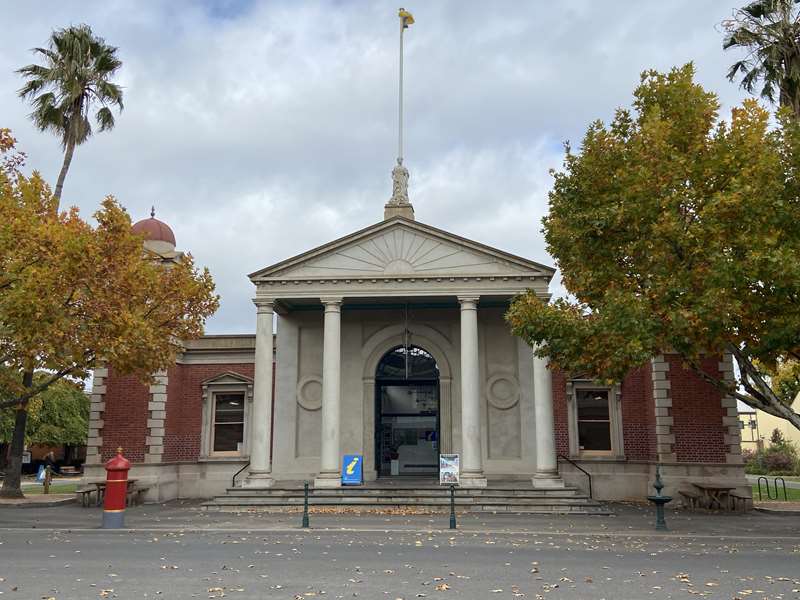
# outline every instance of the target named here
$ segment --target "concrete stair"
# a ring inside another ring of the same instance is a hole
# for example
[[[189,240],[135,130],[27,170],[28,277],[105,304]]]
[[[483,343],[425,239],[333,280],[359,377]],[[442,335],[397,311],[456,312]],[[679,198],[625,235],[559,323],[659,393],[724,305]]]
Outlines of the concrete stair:
[[[458,512],[480,512],[570,514],[609,514],[607,508],[587,496],[577,488],[571,487],[556,489],[534,489],[529,482],[490,482],[487,488],[455,488],[455,505]],[[362,485],[328,489],[309,489],[309,506],[324,506],[359,507],[366,509],[413,507],[439,512],[449,510],[451,492],[447,486],[440,486],[428,480],[416,481],[379,480]],[[265,489],[240,488],[228,488],[224,495],[218,496],[203,505],[206,510],[229,511],[240,511],[258,509],[277,510],[283,507],[302,507],[304,500],[303,482],[281,482],[274,487]]]

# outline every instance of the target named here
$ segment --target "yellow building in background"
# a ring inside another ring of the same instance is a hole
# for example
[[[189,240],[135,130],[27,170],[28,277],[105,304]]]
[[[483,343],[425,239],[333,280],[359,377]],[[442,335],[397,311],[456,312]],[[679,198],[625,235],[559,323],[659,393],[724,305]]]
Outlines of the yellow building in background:
[[[748,406],[748,410],[740,410],[739,415],[741,434],[741,442],[742,450],[756,450],[760,444],[768,446],[773,431],[777,429],[781,432],[786,440],[795,443],[800,449],[800,431],[792,424],[784,419],[779,418],[759,410],[751,410]],[[791,407],[796,412],[800,412],[800,394]]]

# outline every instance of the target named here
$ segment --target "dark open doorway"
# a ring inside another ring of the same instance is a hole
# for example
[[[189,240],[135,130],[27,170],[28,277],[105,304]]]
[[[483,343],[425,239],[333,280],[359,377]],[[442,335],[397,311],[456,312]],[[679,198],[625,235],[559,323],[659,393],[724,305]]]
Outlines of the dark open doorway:
[[[415,346],[399,346],[387,352],[381,360],[376,371],[376,466],[379,477],[435,475],[438,471],[439,436],[439,370],[433,357],[422,348]]]

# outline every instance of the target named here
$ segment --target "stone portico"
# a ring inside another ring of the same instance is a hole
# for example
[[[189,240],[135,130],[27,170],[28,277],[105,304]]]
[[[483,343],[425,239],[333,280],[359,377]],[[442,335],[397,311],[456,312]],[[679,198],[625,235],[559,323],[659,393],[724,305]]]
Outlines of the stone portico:
[[[395,348],[410,344],[423,349],[435,359],[439,374],[438,433],[440,452],[460,454],[462,486],[485,487],[488,476],[528,473],[537,486],[563,486],[557,474],[550,378],[544,361],[533,356],[529,347],[511,335],[502,315],[513,295],[532,288],[545,300],[554,269],[487,247],[399,215],[308,252],[251,274],[256,289],[257,323],[252,435],[249,473],[243,486],[268,488],[276,481],[313,478],[315,487],[339,487],[343,454],[363,454],[366,479],[377,478],[375,376],[380,359]],[[273,317],[277,320],[275,381],[273,386],[271,365]],[[273,404],[274,399],[275,440],[270,440],[269,420],[261,418]]]

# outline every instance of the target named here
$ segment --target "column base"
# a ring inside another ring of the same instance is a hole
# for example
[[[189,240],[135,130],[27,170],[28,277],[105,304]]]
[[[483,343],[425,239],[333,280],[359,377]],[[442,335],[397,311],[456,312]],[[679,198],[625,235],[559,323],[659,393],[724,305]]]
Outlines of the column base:
[[[333,488],[341,488],[341,473],[320,473],[314,480],[314,488],[324,488],[328,489]]]
[[[559,489],[565,487],[565,482],[557,472],[552,473],[536,473],[532,478],[532,484],[535,489]]]
[[[488,483],[486,477],[480,472],[478,473],[461,473],[459,480],[459,487],[466,488],[486,488]]]
[[[246,478],[241,483],[241,487],[246,488],[270,488],[274,486],[275,482],[270,473],[250,472]]]

